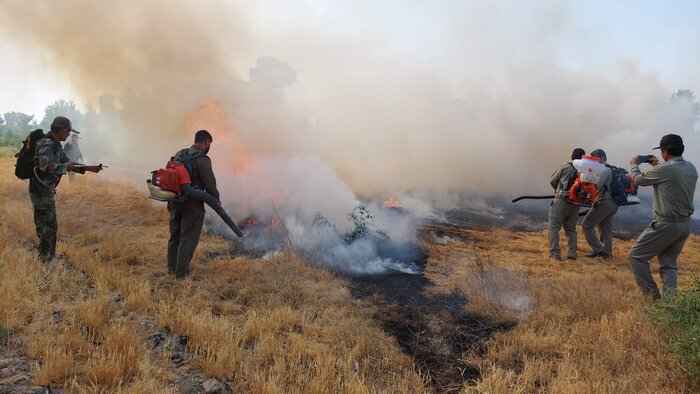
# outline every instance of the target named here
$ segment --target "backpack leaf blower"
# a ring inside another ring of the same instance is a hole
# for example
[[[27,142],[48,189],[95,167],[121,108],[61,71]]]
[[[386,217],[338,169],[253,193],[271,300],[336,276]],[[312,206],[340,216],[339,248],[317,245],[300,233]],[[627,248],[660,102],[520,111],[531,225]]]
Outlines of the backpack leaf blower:
[[[166,202],[175,202],[180,203],[185,201],[190,198],[202,201],[211,207],[240,239],[244,235],[242,231],[239,227],[226,212],[220,202],[212,195],[191,185],[191,179],[186,167],[181,163],[173,161],[169,161],[165,167],[152,172],[152,177],[146,181],[150,194],[149,198],[159,201]]]

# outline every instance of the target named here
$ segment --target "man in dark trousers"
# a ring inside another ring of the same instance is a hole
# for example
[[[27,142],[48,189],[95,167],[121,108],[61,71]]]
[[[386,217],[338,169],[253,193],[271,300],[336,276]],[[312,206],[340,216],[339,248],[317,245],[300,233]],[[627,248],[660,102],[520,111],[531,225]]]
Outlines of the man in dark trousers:
[[[654,219],[639,237],[629,253],[629,262],[639,289],[645,295],[657,299],[662,295],[652,276],[649,261],[652,257],[657,256],[660,264],[659,271],[663,284],[663,296],[676,291],[678,270],[677,260],[691,231],[691,216],[694,211],[694,196],[698,175],[697,171],[693,164],[683,159],[684,146],[682,138],[674,134],[667,134],[661,140],[659,146],[653,149],[660,149],[664,163],[660,163],[656,156],[651,155],[649,163],[654,167],[643,173],[639,168],[639,156],[634,156],[630,162],[632,166],[631,171],[635,183],[640,186],[653,186],[653,199]]]
[[[566,199],[570,186],[571,179],[576,176],[577,171],[573,166],[572,162],[568,161],[560,166],[552,175],[550,180],[550,184],[555,191],[555,197],[552,203],[549,213],[549,225],[548,233],[550,258],[557,260],[561,260],[561,253],[559,243],[561,229],[563,226],[568,239],[568,254],[567,258],[570,260],[576,260],[577,256],[577,239],[576,226],[578,218],[579,206],[569,203]],[[571,160],[581,159],[585,152],[582,148],[577,148],[572,151]]]
[[[71,132],[80,133],[72,128],[71,122],[68,118],[60,116],[54,119],[46,138],[38,139],[35,155],[33,159],[35,166],[34,176],[29,180],[29,194],[33,206],[36,231],[39,240],[38,251],[40,260],[47,262],[51,261],[55,255],[58,225],[55,201],[56,189],[63,175],[70,172],[84,173],[88,171],[96,173],[102,171],[102,166],[78,166],[69,160],[60,144],[69,137]]]
[[[204,202],[191,198],[183,202],[172,202],[168,203],[170,214],[170,236],[167,255],[168,272],[179,278],[184,278],[190,274],[190,262],[200,238],[205,216]],[[179,151],[175,156],[181,162],[189,160],[191,171],[190,176],[192,186],[205,191],[219,200],[219,196],[210,158],[207,154],[213,141],[212,135],[206,130],[200,130],[195,133],[194,144],[189,148]]]

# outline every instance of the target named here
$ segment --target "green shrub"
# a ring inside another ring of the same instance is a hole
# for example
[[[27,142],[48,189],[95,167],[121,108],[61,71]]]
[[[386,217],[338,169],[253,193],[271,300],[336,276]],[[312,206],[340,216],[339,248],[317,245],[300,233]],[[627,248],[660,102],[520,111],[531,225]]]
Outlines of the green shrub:
[[[650,310],[650,314],[652,321],[669,332],[670,336],[666,347],[683,365],[683,373],[700,384],[700,279],[697,279],[692,288],[678,292],[663,298],[654,303]]]

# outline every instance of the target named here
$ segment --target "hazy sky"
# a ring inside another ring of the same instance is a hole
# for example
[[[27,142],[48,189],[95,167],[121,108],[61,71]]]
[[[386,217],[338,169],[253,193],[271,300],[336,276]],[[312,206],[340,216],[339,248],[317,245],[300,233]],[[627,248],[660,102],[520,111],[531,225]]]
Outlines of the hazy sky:
[[[486,16],[497,14],[508,26],[493,44],[494,48],[473,55],[494,58],[498,46],[516,43],[523,54],[538,53],[542,47],[547,47],[543,54],[557,57],[556,63],[575,71],[586,70],[603,74],[622,62],[632,62],[644,72],[656,73],[664,86],[670,91],[686,87],[700,93],[700,1],[538,1],[534,2],[446,1],[429,2],[419,1],[308,1],[291,2],[245,2],[249,27],[261,52],[252,51],[236,61],[242,71],[252,65],[255,57],[267,55],[279,56],[298,68],[300,81],[305,79],[303,65],[295,65],[293,57],[294,48],[281,49],[274,44],[290,32],[303,32],[312,24],[315,31],[324,31],[341,46],[353,41],[376,42],[378,52],[389,52],[411,67],[438,71],[448,78],[458,56],[462,43],[479,39],[480,31],[488,31],[489,20],[483,20],[475,9],[488,9]],[[59,98],[73,98],[83,106],[85,99],[76,96],[69,83],[62,75],[47,67],[40,49],[15,42],[5,31],[0,44],[0,73],[1,77],[0,111],[17,110],[40,116],[45,105]],[[518,65],[517,51],[510,50],[507,58],[502,58],[504,67]],[[80,21],[76,20],[69,28],[80,29]],[[524,32],[533,39],[523,40],[520,36]]]

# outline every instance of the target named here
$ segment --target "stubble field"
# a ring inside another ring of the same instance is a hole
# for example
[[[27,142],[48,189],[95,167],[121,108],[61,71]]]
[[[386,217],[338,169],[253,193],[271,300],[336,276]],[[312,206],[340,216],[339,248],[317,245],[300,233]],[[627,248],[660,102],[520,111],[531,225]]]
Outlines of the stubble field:
[[[447,390],[432,384],[431,374],[381,326],[381,311],[370,301],[353,297],[348,280],[308,264],[288,253],[264,260],[233,255],[229,240],[205,233],[193,261],[193,276],[180,282],[165,273],[165,248],[168,236],[166,210],[126,185],[102,182],[93,174],[60,184],[58,197],[59,234],[58,259],[47,266],[38,262],[33,248],[36,238],[26,184],[14,178],[11,159],[2,159],[0,181],[0,364],[0,392],[41,390],[76,392],[204,392],[203,382],[213,379],[232,392],[418,392]],[[459,387],[461,391],[490,393],[531,392],[620,393],[633,392],[690,392],[697,388],[676,373],[683,368],[662,347],[668,335],[650,323],[625,259],[632,241],[616,240],[612,261],[582,258],[575,262],[555,262],[545,258],[546,236],[545,232],[516,232],[496,227],[486,230],[430,226],[423,230],[423,242],[428,256],[424,274],[430,284],[421,291],[442,295],[459,295],[466,313],[501,328],[453,361],[477,369],[479,377],[465,380]],[[691,236],[680,259],[680,287],[689,287],[700,272],[700,238]],[[579,245],[586,252],[581,235]]]

